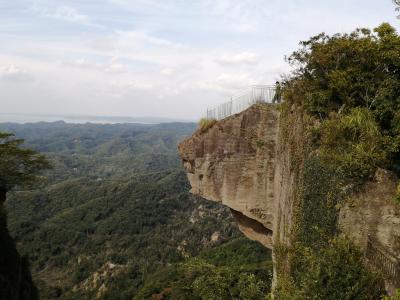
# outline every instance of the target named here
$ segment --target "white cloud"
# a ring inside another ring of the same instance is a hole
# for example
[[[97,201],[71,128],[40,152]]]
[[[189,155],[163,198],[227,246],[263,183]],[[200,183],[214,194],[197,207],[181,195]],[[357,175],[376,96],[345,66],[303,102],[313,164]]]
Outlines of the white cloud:
[[[47,16],[72,22],[85,23],[89,22],[89,17],[86,15],[80,13],[76,10],[73,8],[65,6],[61,6],[56,8],[56,10],[52,13],[48,14]]]
[[[67,61],[63,62],[64,65],[74,67],[92,69],[101,69],[101,66],[98,64],[91,62],[84,58],[80,58],[72,61]]]
[[[245,23],[241,24],[240,24],[234,27],[235,30],[241,33],[255,33],[257,32],[257,28],[256,25],[252,24]]]
[[[115,93],[122,94],[126,92],[133,91],[149,91],[153,89],[153,85],[150,83],[140,82],[139,80],[131,79],[120,79],[122,80],[117,80],[113,81],[111,85]]]
[[[111,62],[109,65],[104,68],[104,71],[108,73],[123,73],[127,71],[126,67],[122,64],[117,62]]]
[[[119,38],[124,40],[125,42],[129,42],[134,44],[137,45],[141,43],[145,43],[150,45],[157,46],[169,47],[178,48],[182,47],[182,45],[178,43],[176,43],[166,39],[156,37],[152,35],[142,31],[133,30],[131,31],[117,31]]]
[[[225,54],[220,58],[216,61],[222,64],[245,64],[250,65],[254,64],[258,61],[258,57],[257,54],[250,52],[241,52],[243,53],[233,54]]]
[[[86,69],[97,70],[102,72],[111,73],[122,73],[127,72],[127,68],[122,64],[117,61],[117,59],[113,58],[110,63],[106,64],[102,64],[91,61],[88,60],[84,58],[80,58],[75,60],[62,62],[63,65],[70,67],[81,68]]]
[[[255,83],[254,79],[248,74],[238,74],[234,73],[236,74],[222,74],[218,76],[216,80],[217,84],[223,88],[228,89],[232,91],[236,91],[243,88]]]
[[[231,74],[225,73],[218,76],[213,80],[200,80],[192,83],[191,85],[194,90],[206,91],[211,92],[216,92],[220,94],[227,95],[232,95],[243,89],[256,82],[249,74]]]
[[[85,42],[86,45],[91,48],[97,51],[100,51],[111,52],[115,50],[116,36],[114,35],[108,35],[106,36],[97,36]]]
[[[86,24],[90,23],[90,20],[89,16],[81,13],[73,7],[62,5],[61,6],[39,5],[37,2],[33,8],[33,11],[43,17],[51,18],[59,20],[67,21],[68,22]]]
[[[15,66],[16,65],[9,65],[7,66],[0,66],[0,79],[14,81],[23,81],[31,79],[31,75],[30,77],[26,70],[20,68]]]
[[[170,68],[165,68],[161,70],[161,74],[167,76],[172,75],[174,72],[174,70]]]

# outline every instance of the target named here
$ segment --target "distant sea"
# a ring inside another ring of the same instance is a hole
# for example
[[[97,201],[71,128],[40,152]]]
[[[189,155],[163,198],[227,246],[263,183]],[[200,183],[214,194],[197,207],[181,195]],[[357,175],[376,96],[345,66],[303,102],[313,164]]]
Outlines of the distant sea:
[[[194,120],[176,119],[171,118],[153,117],[135,117],[113,116],[100,116],[78,115],[57,115],[35,114],[20,114],[4,113],[0,113],[0,123],[4,123],[8,122],[13,123],[25,123],[46,122],[50,122],[63,121],[69,123],[98,123],[102,124],[129,123],[154,124],[162,123],[183,122],[195,122]]]

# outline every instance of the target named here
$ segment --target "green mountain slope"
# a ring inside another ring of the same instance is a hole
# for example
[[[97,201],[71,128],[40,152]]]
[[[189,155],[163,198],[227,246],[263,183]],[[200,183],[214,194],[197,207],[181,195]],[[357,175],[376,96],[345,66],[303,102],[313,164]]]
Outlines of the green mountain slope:
[[[228,285],[235,287],[249,280],[255,283],[258,291],[268,291],[270,282],[270,255],[263,247],[240,237],[228,210],[218,205],[192,196],[176,152],[177,142],[194,131],[194,124],[137,125],[133,124],[107,125],[74,125],[57,122],[24,125],[12,124],[0,124],[0,130],[12,131],[26,140],[28,146],[45,153],[52,161],[55,168],[48,173],[48,182],[39,190],[14,192],[6,203],[9,214],[9,227],[21,253],[29,256],[35,281],[37,281],[42,299],[131,299],[136,295],[141,295],[145,298],[165,290],[172,290],[183,299],[193,299],[202,294],[201,289],[193,285],[197,277],[218,278],[227,275],[230,281]],[[160,281],[159,277],[172,272],[176,275]],[[188,277],[191,268],[197,268],[195,274]],[[234,261],[228,262],[226,257],[235,257]]]

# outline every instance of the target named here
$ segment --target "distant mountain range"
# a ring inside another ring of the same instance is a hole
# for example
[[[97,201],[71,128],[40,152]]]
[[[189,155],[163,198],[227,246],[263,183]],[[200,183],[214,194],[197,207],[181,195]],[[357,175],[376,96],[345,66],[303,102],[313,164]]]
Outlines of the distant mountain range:
[[[154,124],[162,123],[185,122],[195,122],[195,120],[191,120],[175,118],[155,117],[141,117],[119,116],[104,116],[82,115],[61,115],[39,114],[24,114],[4,113],[0,113],[0,122],[7,122],[24,123],[39,122],[43,121],[47,122],[62,121],[69,123],[106,123],[110,124],[117,123],[131,123]]]

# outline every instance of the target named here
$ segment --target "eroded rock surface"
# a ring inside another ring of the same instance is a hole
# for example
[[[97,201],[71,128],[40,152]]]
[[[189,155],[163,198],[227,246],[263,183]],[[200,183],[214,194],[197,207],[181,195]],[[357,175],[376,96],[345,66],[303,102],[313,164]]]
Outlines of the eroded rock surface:
[[[192,193],[199,195],[209,200],[221,202],[235,211],[234,215],[239,221],[240,229],[251,238],[259,241],[268,248],[272,248],[272,232],[274,220],[274,182],[275,160],[278,131],[278,113],[272,105],[256,105],[241,113],[227,118],[218,122],[205,132],[198,131],[191,137],[182,142],[179,146],[179,151],[192,188]],[[245,222],[244,216],[256,223]],[[252,224],[257,224],[257,228],[251,229]],[[261,234],[259,226],[265,229]],[[240,219],[238,212],[242,215]]]
[[[396,192],[398,180],[396,176],[391,172],[379,168],[376,172],[373,180],[367,183],[361,192],[350,196],[346,201],[344,206],[340,209],[339,224],[342,230],[350,236],[361,248],[366,249],[368,237],[377,243],[382,247],[392,256],[400,258],[400,206],[394,200]]]

